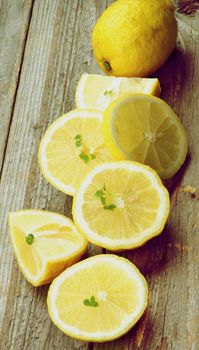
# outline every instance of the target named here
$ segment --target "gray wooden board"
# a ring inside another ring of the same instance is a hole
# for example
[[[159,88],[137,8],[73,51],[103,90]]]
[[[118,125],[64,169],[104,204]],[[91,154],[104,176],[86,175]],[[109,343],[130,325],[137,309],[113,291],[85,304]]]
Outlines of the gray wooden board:
[[[65,336],[52,324],[47,313],[46,298],[48,287],[32,288],[21,275],[12,252],[7,229],[7,216],[9,211],[25,208],[35,208],[51,210],[71,216],[71,199],[49,185],[42,176],[37,161],[37,151],[40,140],[48,125],[59,116],[74,107],[74,92],[78,79],[84,71],[99,73],[91,48],[91,30],[100,14],[111,2],[88,0],[53,0],[17,1],[0,1],[6,15],[1,17],[0,35],[0,48],[2,64],[0,86],[3,97],[0,102],[1,120],[0,159],[4,160],[0,185],[0,262],[0,349],[10,350],[55,349],[65,350],[82,349],[109,350],[113,349],[122,350],[132,349],[155,350],[197,350],[199,342],[198,328],[199,318],[199,302],[198,283],[199,277],[198,240],[198,197],[184,192],[182,187],[189,185],[198,188],[199,157],[198,152],[198,118],[199,102],[198,95],[199,73],[199,52],[198,15],[188,18],[182,15],[178,15],[180,33],[180,46],[172,55],[166,64],[156,74],[160,79],[163,91],[162,96],[174,109],[183,121],[189,137],[189,156],[181,171],[166,184],[170,191],[172,206],[169,221],[162,235],[152,240],[142,248],[120,254],[135,262],[146,277],[150,290],[150,304],[145,314],[137,325],[128,334],[113,342],[101,344],[84,343]],[[91,246],[89,250],[90,255],[102,252],[100,248]],[[16,52],[15,61],[11,55]]]
[[[14,106],[15,98],[17,91],[19,80],[21,65],[23,61],[23,56],[30,20],[33,0],[29,0],[24,2],[20,0],[1,0],[0,3],[0,119],[1,123],[0,132],[0,173],[4,156],[9,128],[10,123]]]

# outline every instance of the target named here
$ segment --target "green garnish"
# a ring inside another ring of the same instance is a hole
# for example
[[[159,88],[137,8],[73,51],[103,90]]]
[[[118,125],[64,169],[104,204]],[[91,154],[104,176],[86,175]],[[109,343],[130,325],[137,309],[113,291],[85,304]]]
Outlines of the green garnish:
[[[101,202],[103,206],[104,210],[109,210],[113,211],[113,210],[118,207],[113,203],[107,204],[107,200],[106,196],[111,194],[106,190],[105,185],[104,185],[102,189],[96,191],[95,196],[100,199]]]
[[[91,160],[97,159],[96,158],[95,154],[91,154],[89,151],[88,152],[86,147],[83,143],[82,136],[79,134],[77,134],[74,139],[75,139],[75,143],[76,147],[82,147],[80,146],[84,147],[81,149],[83,150],[79,155],[79,156],[84,162],[86,164]],[[84,151],[86,148],[86,152]]]
[[[116,205],[115,204],[111,204],[109,205],[105,205],[104,208],[105,210],[109,210],[113,211],[116,207]]]
[[[79,157],[83,160],[86,165],[89,161],[90,160],[89,155],[83,152],[81,153],[80,153]]]
[[[112,96],[114,93],[114,89],[110,89],[112,90],[105,90],[104,92],[104,96],[107,96],[112,97]]]
[[[96,300],[94,296],[93,295],[89,298],[91,299],[85,299],[83,300],[83,304],[86,306],[95,307],[99,306],[99,304]]]
[[[75,136],[75,144],[78,148],[79,147],[82,145],[82,136],[78,134],[78,135]]]
[[[32,245],[34,241],[34,237],[35,238],[33,234],[28,234],[25,238],[26,242],[30,245]]]

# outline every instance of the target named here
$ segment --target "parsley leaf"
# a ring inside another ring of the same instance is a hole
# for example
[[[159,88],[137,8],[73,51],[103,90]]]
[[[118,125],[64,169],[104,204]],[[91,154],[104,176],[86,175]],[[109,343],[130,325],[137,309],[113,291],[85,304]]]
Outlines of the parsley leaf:
[[[30,245],[32,245],[34,241],[34,237],[35,238],[33,234],[28,234],[25,238],[26,242]]]
[[[95,307],[99,306],[99,304],[96,300],[94,295],[93,295],[89,298],[91,299],[85,299],[83,300],[83,304],[86,306]]]
[[[109,204],[108,206],[107,201],[106,195],[109,194],[107,195],[111,194],[107,192],[105,185],[104,185],[102,189],[96,191],[95,196],[100,199],[101,202],[103,206],[104,210],[109,210],[113,211],[116,207],[117,208],[115,204],[113,203]]]
[[[89,161],[90,160],[89,155],[83,152],[81,153],[80,153],[79,157],[83,160],[86,165]]]

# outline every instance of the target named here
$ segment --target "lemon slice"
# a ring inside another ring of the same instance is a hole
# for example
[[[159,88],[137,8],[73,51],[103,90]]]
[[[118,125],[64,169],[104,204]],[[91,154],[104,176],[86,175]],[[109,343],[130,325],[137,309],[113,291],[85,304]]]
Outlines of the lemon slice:
[[[57,119],[47,130],[40,144],[39,151],[39,163],[44,177],[54,186],[61,191],[70,195],[73,195],[78,187],[82,177],[92,168],[98,163],[112,159],[111,157],[106,147],[105,147],[101,128],[102,116],[101,112],[86,110],[74,110]]]
[[[88,174],[82,183],[74,198],[73,207],[73,217],[77,226],[84,236],[91,242],[95,244],[111,250],[118,250],[135,248],[143,244],[151,238],[159,234],[163,229],[169,213],[169,195],[155,171],[148,167],[141,164],[129,161],[120,161],[118,162],[108,162],[97,166]]]
[[[158,98],[144,94],[135,94],[122,97],[111,103],[104,113],[103,126],[103,132],[106,144],[114,158],[119,159],[127,159],[132,160],[149,165],[158,172],[162,179],[170,178],[177,172],[185,160],[187,153],[187,138],[182,124],[170,106],[162,100]]]
[[[118,257],[114,255],[97,255],[97,256],[89,258],[69,268],[53,281],[49,289],[47,301],[49,314],[55,325],[68,335],[72,337],[88,341],[101,342],[117,338],[124,334],[136,323],[143,313],[146,308],[148,299],[148,290],[146,282],[144,278],[136,267],[126,259]]]
[[[37,210],[24,210],[9,214],[9,224],[10,236],[14,251],[20,268],[26,279],[34,286],[39,286],[43,284],[48,283],[56,276],[66,268],[79,260],[81,256],[85,253],[87,246],[87,242],[77,230],[71,220],[62,215],[50,212]]]
[[[80,79],[76,91],[76,104],[78,108],[85,108],[104,111],[110,102],[125,94],[130,93],[144,93],[159,96],[161,91],[159,80],[155,78],[129,78],[111,77],[94,74],[83,74]]]

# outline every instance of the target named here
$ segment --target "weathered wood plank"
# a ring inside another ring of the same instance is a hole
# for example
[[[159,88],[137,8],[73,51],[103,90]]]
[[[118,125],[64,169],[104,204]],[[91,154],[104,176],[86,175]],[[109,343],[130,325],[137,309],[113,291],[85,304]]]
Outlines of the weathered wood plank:
[[[170,191],[172,203],[171,214],[166,228],[161,236],[154,239],[143,247],[131,252],[126,252],[122,254],[137,265],[146,277],[150,287],[150,301],[148,310],[135,328],[125,336],[114,342],[94,345],[93,350],[125,350],[129,349],[158,350],[198,350],[199,338],[198,328],[199,318],[199,295],[198,291],[199,269],[199,261],[198,254],[199,238],[198,234],[199,226],[198,219],[199,203],[196,197],[183,191],[183,186],[190,185],[198,189],[199,185],[198,180],[199,163],[198,144],[199,140],[198,131],[199,124],[198,119],[199,102],[198,98],[199,76],[199,34],[196,30],[196,24],[199,20],[199,13],[197,17],[189,18],[178,15],[178,20],[180,33],[179,42],[180,48],[174,52],[166,64],[154,75],[159,77],[163,90],[162,96],[174,109],[180,117],[187,131],[189,143],[189,156],[181,171],[171,181],[167,182],[167,186]]]
[[[23,57],[24,49],[29,26],[29,21],[31,14],[33,0],[21,1],[23,0],[1,0],[0,3],[0,125],[1,123],[0,132],[0,173],[4,155],[9,127],[11,118],[20,74],[21,64]]]
[[[11,350],[34,349],[88,349],[87,344],[72,340],[63,335],[51,322],[47,314],[46,297],[48,287],[34,289],[24,280],[17,267],[9,241],[7,230],[7,217],[8,211],[23,208],[43,208],[71,215],[71,199],[48,185],[41,175],[37,160],[37,151],[40,139],[49,124],[56,118],[74,106],[74,92],[79,76],[90,66],[92,53],[91,46],[91,29],[95,22],[100,10],[104,10],[106,4],[99,5],[91,0],[87,1],[73,0],[69,1],[61,0],[35,1],[23,63],[20,82],[15,105],[0,186],[0,217],[2,235],[0,244],[1,250],[0,254],[1,264],[0,280],[1,292],[1,303],[0,322],[2,329],[0,347]]]
[[[150,288],[150,305],[145,315],[133,330],[117,341],[103,344],[88,344],[69,339],[53,326],[47,314],[46,302],[47,286],[35,289],[26,282],[19,271],[12,253],[7,231],[7,211],[25,208],[41,208],[71,215],[71,199],[48,185],[41,175],[37,161],[37,150],[40,139],[46,128],[54,119],[74,106],[74,95],[75,87],[81,73],[85,71],[99,72],[92,54],[90,36],[91,30],[98,16],[111,1],[75,0],[36,0],[33,11],[13,116],[0,186],[0,225],[2,233],[0,237],[0,300],[1,304],[0,317],[0,348],[7,350],[57,349],[66,350],[78,349],[113,350],[141,349],[146,350],[197,350],[199,341],[197,326],[199,314],[199,297],[197,291],[199,275],[199,262],[197,253],[198,239],[198,228],[197,215],[199,202],[188,193],[184,193],[183,186],[188,184],[198,188],[197,171],[199,167],[198,142],[198,127],[197,112],[199,105],[197,94],[199,79],[198,69],[199,43],[197,28],[198,17],[187,19],[181,16],[180,30],[184,43],[184,50],[176,51],[162,69],[158,72],[163,88],[163,97],[171,104],[182,119],[188,133],[190,149],[190,157],[183,169],[168,185],[172,199],[172,208],[169,222],[163,235],[153,240],[140,249],[122,254],[135,262],[147,278]],[[90,254],[102,251],[91,249]]]

